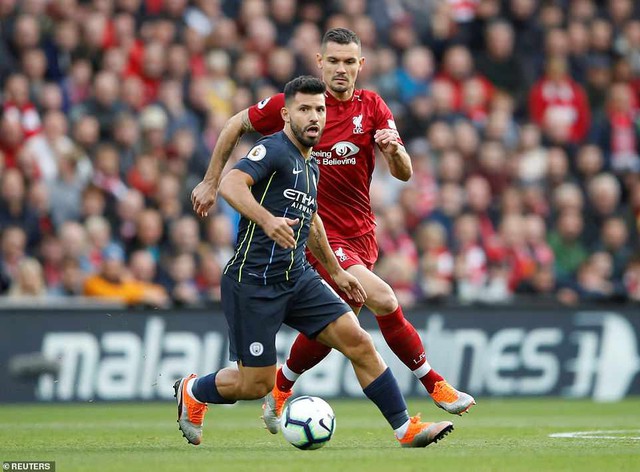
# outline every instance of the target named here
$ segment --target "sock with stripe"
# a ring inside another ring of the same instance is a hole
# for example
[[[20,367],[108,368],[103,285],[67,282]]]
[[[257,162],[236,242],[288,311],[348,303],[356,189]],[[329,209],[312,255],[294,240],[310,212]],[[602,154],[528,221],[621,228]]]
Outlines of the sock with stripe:
[[[405,318],[401,308],[399,305],[392,313],[382,316],[375,316],[382,334],[385,340],[391,349],[402,362],[408,367],[424,386],[430,394],[433,392],[435,383],[443,379],[436,371],[432,369],[426,359],[425,349],[419,335],[414,327]]]
[[[284,365],[277,371],[276,380],[276,386],[282,391],[290,391],[299,376],[319,363],[331,352],[330,348],[319,342],[312,340],[301,334],[299,334],[292,345],[289,357]]]

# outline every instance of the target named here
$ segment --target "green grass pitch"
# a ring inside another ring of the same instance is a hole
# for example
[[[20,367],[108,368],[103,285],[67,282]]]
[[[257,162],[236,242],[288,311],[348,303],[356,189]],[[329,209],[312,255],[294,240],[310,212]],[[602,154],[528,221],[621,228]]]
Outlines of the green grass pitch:
[[[246,471],[377,472],[432,471],[443,472],[466,471],[640,471],[640,397],[618,403],[608,404],[556,399],[498,400],[481,399],[469,414],[461,418],[448,415],[427,401],[410,401],[410,412],[422,411],[424,420],[452,419],[456,430],[440,442],[423,449],[402,449],[396,444],[391,431],[373,405],[366,401],[330,401],[337,416],[337,428],[333,439],[325,448],[315,451],[299,451],[285,442],[281,435],[271,435],[261,427],[259,402],[247,402],[231,407],[211,407],[206,419],[203,445],[196,447],[187,445],[177,429],[174,403],[31,405],[0,405],[0,462],[14,460],[56,460],[56,472],[89,471],[216,471]],[[615,433],[599,433],[611,439],[569,438],[549,438],[551,433],[595,430],[624,431]]]

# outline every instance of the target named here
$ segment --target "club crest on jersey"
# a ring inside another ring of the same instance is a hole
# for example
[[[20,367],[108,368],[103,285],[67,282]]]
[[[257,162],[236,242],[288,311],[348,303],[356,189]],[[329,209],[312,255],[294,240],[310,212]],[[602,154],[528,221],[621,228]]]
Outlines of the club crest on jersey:
[[[348,258],[348,257],[344,252],[343,248],[341,246],[334,251],[336,256],[340,262],[345,262]]]
[[[353,117],[352,121],[354,126],[353,133],[354,134],[363,134],[364,132],[363,128],[362,127],[363,114],[360,114],[360,115]]]

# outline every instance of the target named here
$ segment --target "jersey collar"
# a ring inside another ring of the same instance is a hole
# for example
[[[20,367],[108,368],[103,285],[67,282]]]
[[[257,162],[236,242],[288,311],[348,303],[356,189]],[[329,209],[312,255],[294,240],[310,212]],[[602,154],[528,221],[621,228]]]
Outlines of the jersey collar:
[[[350,99],[345,101],[338,100],[337,98],[327,91],[325,91],[325,102],[327,106],[338,106],[338,105],[351,103],[355,101],[360,101],[362,100],[361,96],[362,90],[356,89]]]

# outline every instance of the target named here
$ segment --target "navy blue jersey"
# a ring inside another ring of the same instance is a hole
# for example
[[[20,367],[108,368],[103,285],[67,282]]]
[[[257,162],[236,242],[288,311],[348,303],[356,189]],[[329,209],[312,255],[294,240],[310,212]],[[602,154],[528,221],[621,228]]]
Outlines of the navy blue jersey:
[[[236,164],[235,168],[250,175],[254,181],[251,191],[255,199],[265,208],[276,217],[299,218],[299,224],[292,227],[296,244],[295,249],[283,249],[270,239],[258,225],[242,216],[239,223],[237,242],[234,255],[225,268],[224,273],[243,283],[265,285],[294,280],[305,270],[309,268],[305,255],[305,248],[312,216],[317,211],[317,183],[319,176],[318,165],[314,158],[305,159],[300,152],[282,130],[258,141],[245,157]]]

